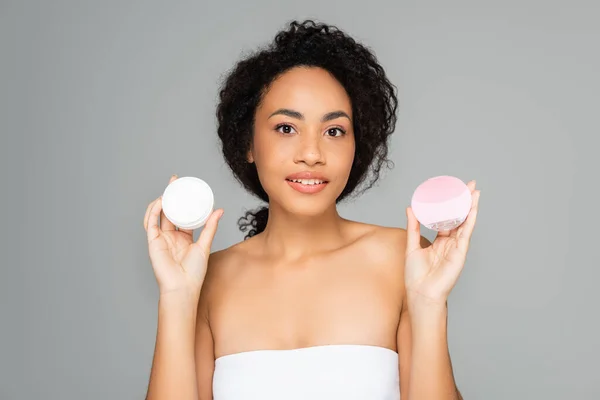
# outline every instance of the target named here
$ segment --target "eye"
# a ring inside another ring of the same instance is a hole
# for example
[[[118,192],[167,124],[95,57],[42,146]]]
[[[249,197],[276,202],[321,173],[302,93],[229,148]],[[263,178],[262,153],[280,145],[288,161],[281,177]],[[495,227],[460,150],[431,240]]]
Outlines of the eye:
[[[342,136],[346,134],[346,131],[341,128],[337,127],[334,127],[327,130],[326,134],[331,137],[337,137]]]
[[[294,128],[290,125],[286,124],[278,124],[275,129],[280,133],[285,134],[289,134],[293,133]]]

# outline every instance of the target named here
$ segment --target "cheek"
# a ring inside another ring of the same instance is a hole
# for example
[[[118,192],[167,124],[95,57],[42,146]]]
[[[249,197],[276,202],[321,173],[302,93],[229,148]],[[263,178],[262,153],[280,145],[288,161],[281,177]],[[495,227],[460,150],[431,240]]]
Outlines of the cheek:
[[[330,156],[328,158],[328,162],[330,165],[330,167],[334,167],[337,175],[341,178],[347,178],[350,173],[352,166],[354,158],[355,150],[355,146],[353,141],[348,143],[343,146],[338,146],[330,152]]]
[[[264,135],[257,135],[253,143],[254,149],[254,161],[258,170],[261,179],[273,174],[279,174],[283,171],[286,171],[282,168],[287,164],[293,155],[293,147],[291,141],[281,140],[276,137]]]

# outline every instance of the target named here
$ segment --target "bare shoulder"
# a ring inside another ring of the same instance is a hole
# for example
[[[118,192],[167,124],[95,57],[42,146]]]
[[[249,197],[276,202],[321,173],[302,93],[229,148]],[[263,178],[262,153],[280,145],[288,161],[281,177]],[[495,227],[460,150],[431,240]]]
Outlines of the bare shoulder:
[[[235,270],[239,268],[243,265],[242,261],[246,258],[251,244],[252,239],[244,240],[224,249],[213,252],[210,254],[207,268],[207,273],[206,278],[210,281],[223,279],[232,274],[235,274]]]
[[[407,232],[405,228],[383,226],[371,224],[360,224],[365,233],[360,238],[360,243],[361,250],[368,252],[369,257],[374,261],[379,261],[394,268],[402,268],[404,264],[404,260],[406,247]],[[421,235],[421,245],[425,247],[431,244],[429,240]]]

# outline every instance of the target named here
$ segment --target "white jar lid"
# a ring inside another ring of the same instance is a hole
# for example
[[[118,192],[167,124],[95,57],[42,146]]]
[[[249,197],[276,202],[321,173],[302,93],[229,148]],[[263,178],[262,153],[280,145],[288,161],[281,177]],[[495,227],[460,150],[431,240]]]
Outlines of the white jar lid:
[[[183,229],[194,229],[203,225],[213,211],[214,201],[214,195],[209,185],[204,181],[195,177],[181,177],[170,183],[163,193],[162,204],[164,214],[173,224]]]

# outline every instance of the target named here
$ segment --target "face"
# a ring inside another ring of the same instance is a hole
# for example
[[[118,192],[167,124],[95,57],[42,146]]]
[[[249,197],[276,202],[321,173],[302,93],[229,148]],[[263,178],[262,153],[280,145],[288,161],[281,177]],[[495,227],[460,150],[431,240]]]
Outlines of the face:
[[[307,216],[319,215],[335,205],[335,201],[346,185],[353,161],[355,148],[351,102],[346,92],[339,82],[326,71],[319,68],[298,67],[288,71],[273,82],[256,112],[254,137],[248,160],[255,163],[261,184],[269,196],[271,204],[281,207],[292,213]]]

